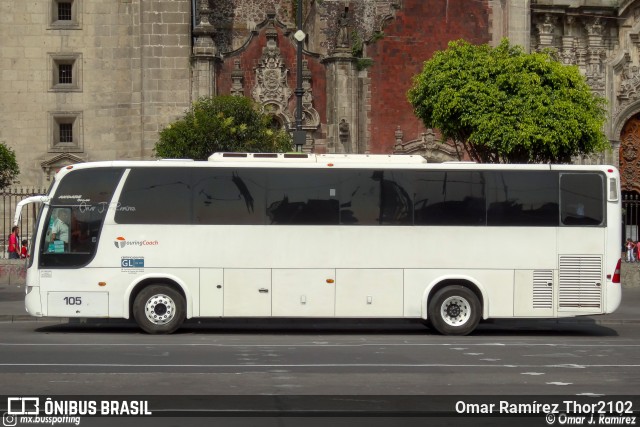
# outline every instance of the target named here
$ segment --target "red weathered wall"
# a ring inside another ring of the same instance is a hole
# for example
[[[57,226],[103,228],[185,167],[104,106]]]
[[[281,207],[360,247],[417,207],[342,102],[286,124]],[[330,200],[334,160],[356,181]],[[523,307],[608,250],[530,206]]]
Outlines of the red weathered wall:
[[[384,28],[384,37],[378,40],[367,47],[367,56],[373,59],[374,65],[368,69],[371,80],[370,132],[370,149],[372,153],[391,153],[395,142],[394,133],[398,125],[403,130],[405,141],[417,139],[424,130],[424,126],[420,120],[416,118],[407,99],[406,93],[411,86],[413,76],[422,70],[423,62],[429,59],[435,51],[446,49],[449,41],[460,39],[479,44],[490,42],[489,25],[489,8],[486,1],[466,0],[405,0],[401,9],[396,12],[396,19],[389,22]]]
[[[236,54],[226,57],[218,69],[217,78],[217,94],[222,95],[230,94],[233,81],[231,75],[234,68],[234,61],[239,58],[243,72],[243,79],[244,95],[251,98],[251,93],[256,83],[256,74],[254,68],[258,66],[262,54],[262,50],[266,45],[267,41],[265,33],[266,27],[261,29],[258,35],[253,38],[247,47]],[[326,71],[325,67],[320,63],[318,59],[304,54],[302,58],[308,61],[308,66],[312,76],[311,84],[313,97],[313,106],[319,113],[321,123],[326,123],[326,83],[325,79]],[[289,114],[294,115],[296,103],[296,98],[293,92],[297,85],[296,77],[297,55],[296,47],[283,33],[281,28],[277,28],[278,36],[278,46],[284,62],[289,71],[287,78],[289,87],[293,93],[289,100]]]

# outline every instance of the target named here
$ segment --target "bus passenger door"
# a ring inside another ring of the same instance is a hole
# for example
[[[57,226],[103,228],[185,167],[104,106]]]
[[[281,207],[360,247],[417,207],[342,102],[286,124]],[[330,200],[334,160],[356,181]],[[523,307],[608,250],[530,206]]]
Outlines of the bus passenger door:
[[[272,295],[271,288],[271,269],[224,269],[224,317],[271,317],[271,312]]]
[[[203,268],[200,271],[200,316],[205,317],[221,317],[223,314],[224,293],[223,282],[223,269]]]

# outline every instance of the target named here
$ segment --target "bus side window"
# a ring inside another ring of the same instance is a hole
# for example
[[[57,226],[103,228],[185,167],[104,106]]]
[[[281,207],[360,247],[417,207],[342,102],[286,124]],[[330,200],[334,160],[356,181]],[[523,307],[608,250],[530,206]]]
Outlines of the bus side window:
[[[355,225],[376,225],[380,223],[380,198],[382,171],[376,171],[364,169],[361,170],[355,169],[343,171],[344,177],[340,191],[340,224]]]
[[[120,196],[119,205],[128,209],[116,209],[115,222],[121,224],[187,224],[191,223],[192,197],[192,190],[191,179],[192,169],[168,167],[154,168],[146,168],[142,167],[131,170]]]
[[[567,173],[561,175],[560,183],[561,220],[563,225],[572,226],[595,226],[603,224],[604,218],[604,182],[603,178],[600,174],[592,173]]]
[[[258,169],[202,168],[193,171],[193,206],[194,216],[193,223],[200,224],[263,225],[265,221],[265,188],[266,172]]]
[[[410,173],[390,170],[384,172],[381,181],[381,214],[380,223],[392,225],[413,225],[413,209],[412,190],[410,184]]]
[[[487,225],[492,226],[546,226],[557,227],[559,220],[559,201],[558,174],[547,171],[490,171],[485,173],[487,180]]]
[[[294,173],[287,171],[269,171],[268,178],[268,188],[266,206],[266,213],[270,224],[295,225],[337,225],[339,217],[339,207],[336,190],[339,185],[339,174],[332,170],[301,170]]]
[[[99,233],[102,220],[102,214],[91,210],[77,208],[72,209],[72,217],[70,233],[69,251],[76,253],[90,253],[94,250],[97,243]]]
[[[473,171],[419,171],[415,173],[414,192],[415,225],[468,226],[486,225],[486,208],[484,176],[481,172]]]

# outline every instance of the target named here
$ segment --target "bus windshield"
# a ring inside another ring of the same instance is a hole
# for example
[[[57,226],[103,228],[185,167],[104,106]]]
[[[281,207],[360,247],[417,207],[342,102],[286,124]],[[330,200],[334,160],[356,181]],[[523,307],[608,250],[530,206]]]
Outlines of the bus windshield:
[[[101,228],[115,188],[122,175],[123,169],[118,169],[105,168],[96,170],[79,170],[71,172],[61,182],[50,202],[50,206],[46,219],[40,224],[43,226],[40,250],[40,266],[47,267],[80,267],[90,261],[95,254]]]

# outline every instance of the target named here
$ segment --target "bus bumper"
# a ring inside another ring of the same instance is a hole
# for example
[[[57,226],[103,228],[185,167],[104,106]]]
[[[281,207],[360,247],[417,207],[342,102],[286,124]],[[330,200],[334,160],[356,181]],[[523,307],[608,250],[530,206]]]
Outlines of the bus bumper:
[[[618,309],[621,303],[622,295],[622,287],[620,283],[608,283],[608,288],[606,294],[606,304],[605,313],[612,313]]]
[[[39,317],[43,317],[42,308],[40,290],[40,286],[27,286],[26,290],[25,305],[26,311],[32,316]]]

